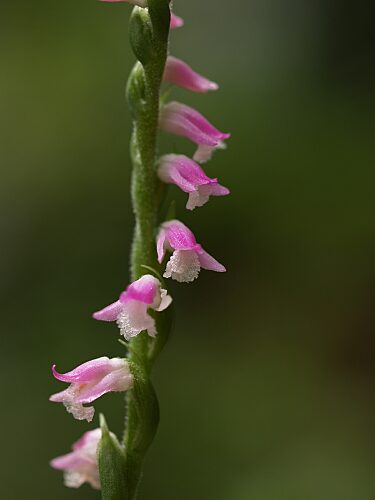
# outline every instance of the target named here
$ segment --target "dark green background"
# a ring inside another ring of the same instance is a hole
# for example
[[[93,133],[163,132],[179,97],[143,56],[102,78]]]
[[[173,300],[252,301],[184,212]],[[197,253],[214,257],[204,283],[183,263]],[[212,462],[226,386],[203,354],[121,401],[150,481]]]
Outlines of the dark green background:
[[[372,2],[305,0],[175,1],[175,11],[185,17],[186,27],[172,33],[171,52],[221,84],[221,91],[204,96],[176,90],[174,97],[198,108],[218,127],[233,134],[227,151],[217,153],[205,170],[231,188],[233,193],[189,214],[184,208],[186,197],[172,187],[170,195],[178,200],[178,216],[195,231],[199,241],[229,269],[226,275],[204,272],[196,283],[187,286],[171,284],[176,306],[176,325],[172,339],[157,363],[154,376],[162,411],[161,427],[147,459],[140,500],[371,500],[375,499],[374,457],[374,324],[375,258],[374,145],[374,43]],[[1,499],[99,499],[87,485],[76,491],[63,488],[61,474],[49,468],[48,460],[67,451],[73,441],[92,426],[74,421],[60,405],[48,403],[48,396],[62,387],[49,373],[53,361],[62,372],[96,356],[122,354],[115,327],[90,320],[91,313],[115,299],[127,283],[129,248],[133,223],[129,198],[130,166],[127,147],[131,124],[124,100],[124,84],[134,60],[127,39],[128,5],[107,5],[94,0],[2,2],[0,20],[0,58],[1,260]],[[123,418],[122,395],[110,395],[98,401],[95,408],[106,413],[111,429],[120,433]],[[189,142],[165,136],[161,142],[161,151],[193,152]]]

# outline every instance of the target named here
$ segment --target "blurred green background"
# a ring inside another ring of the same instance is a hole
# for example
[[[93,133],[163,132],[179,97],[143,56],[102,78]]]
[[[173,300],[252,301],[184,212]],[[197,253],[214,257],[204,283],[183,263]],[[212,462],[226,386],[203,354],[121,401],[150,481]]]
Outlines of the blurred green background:
[[[375,382],[374,302],[375,280],[374,122],[375,100],[373,2],[306,0],[175,1],[175,11],[186,20],[185,28],[172,32],[171,52],[220,84],[220,92],[203,96],[175,90],[173,97],[196,107],[222,130],[232,132],[228,150],[217,153],[205,170],[233,190],[230,197],[215,200],[190,214],[185,211],[186,196],[171,188],[171,196],[178,200],[178,216],[192,227],[202,245],[229,268],[226,275],[205,272],[190,286],[171,285],[177,310],[174,335],[156,365],[154,376],[162,411],[160,430],[147,458],[140,500],[373,500],[375,496],[374,454]],[[48,468],[50,458],[64,453],[89,426],[72,420],[60,405],[48,403],[48,396],[62,387],[49,373],[52,361],[63,372],[93,357],[122,354],[115,326],[92,321],[89,314],[115,299],[127,283],[129,248],[133,223],[129,197],[130,165],[128,155],[130,121],[124,98],[125,81],[134,61],[127,39],[129,5],[110,5],[91,0],[2,2],[0,21],[1,236],[1,459],[1,499],[100,499],[87,485],[76,491],[64,488],[61,473]],[[96,410],[105,412],[112,429],[120,433],[123,418],[122,394],[99,399]],[[161,151],[191,154],[194,146],[183,140],[162,136]]]

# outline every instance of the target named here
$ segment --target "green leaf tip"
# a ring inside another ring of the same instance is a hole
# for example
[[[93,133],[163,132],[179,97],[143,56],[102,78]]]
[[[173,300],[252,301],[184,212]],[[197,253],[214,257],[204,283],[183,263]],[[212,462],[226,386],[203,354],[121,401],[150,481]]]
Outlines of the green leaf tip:
[[[126,468],[124,450],[113,433],[109,431],[107,423],[103,414],[100,414],[100,425],[102,432],[102,436],[98,448],[98,460],[102,497],[103,500],[130,500],[128,493],[126,481]]]
[[[162,282],[164,281],[160,274],[157,270],[150,266],[141,264],[141,267],[151,272],[158,278],[160,282]]]

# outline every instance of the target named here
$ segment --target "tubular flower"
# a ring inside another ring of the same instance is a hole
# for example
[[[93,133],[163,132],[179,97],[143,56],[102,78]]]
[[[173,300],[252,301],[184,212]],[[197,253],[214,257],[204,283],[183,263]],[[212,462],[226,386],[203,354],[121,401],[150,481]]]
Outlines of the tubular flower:
[[[128,361],[120,358],[114,358],[102,357],[87,362],[67,373],[63,374],[58,373],[53,365],[52,370],[54,377],[58,380],[70,383],[69,387],[63,391],[52,395],[49,399],[53,402],[62,402],[66,408],[68,412],[73,414],[74,418],[90,422],[93,418],[95,411],[93,406],[84,407],[83,404],[92,402],[108,392],[120,392],[125,391],[132,387],[133,377],[129,369]]]
[[[161,228],[157,237],[157,251],[159,264],[163,261],[166,251],[169,250],[173,252],[172,256],[168,262],[163,276],[168,278],[170,277],[180,282],[190,282],[197,278],[201,268],[218,272],[226,272],[225,267],[218,262],[210,255],[198,244],[194,235],[184,224],[177,220],[173,220],[162,224]]]
[[[164,75],[164,81],[168,82],[194,92],[203,93],[212,90],[218,90],[218,85],[197,73],[187,64],[183,61],[170,55],[167,59]]]
[[[230,193],[229,189],[219,184],[216,178],[211,179],[207,176],[199,165],[184,155],[169,154],[161,157],[159,161],[158,174],[160,179],[166,183],[175,184],[183,191],[190,194],[185,208],[192,210],[197,207],[201,207],[208,201],[210,196],[224,196]]]
[[[77,488],[86,482],[90,484],[95,489],[100,489],[100,483],[97,459],[97,449],[101,436],[101,428],[86,432],[72,447],[72,452],[54,459],[49,464],[55,469],[64,471],[64,484],[68,487]]]
[[[220,132],[204,117],[198,112],[192,108],[183,104],[174,101],[167,104],[161,109],[160,118],[160,128],[166,132],[186,137],[199,146],[193,157],[194,161],[203,162],[208,161],[211,157],[213,150],[225,148],[224,140],[230,137],[230,134]]]
[[[184,25],[184,20],[180,17],[172,13],[171,14],[170,28],[173,29],[181,27]]]
[[[147,274],[131,284],[127,288],[120,296],[118,301],[93,314],[93,318],[98,320],[111,322],[116,321],[120,329],[120,333],[128,340],[141,332],[146,330],[150,336],[154,337],[157,333],[154,318],[147,313],[149,308],[159,312],[165,310],[172,303],[172,298],[167,294],[167,290],[161,288],[159,280],[152,276]]]

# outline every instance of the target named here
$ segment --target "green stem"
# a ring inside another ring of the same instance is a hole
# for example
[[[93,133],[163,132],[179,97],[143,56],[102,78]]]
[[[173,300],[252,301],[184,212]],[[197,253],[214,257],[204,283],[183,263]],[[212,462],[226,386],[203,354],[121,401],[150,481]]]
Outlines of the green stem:
[[[170,15],[169,0],[148,0],[148,10],[135,7],[131,18],[130,29],[130,38],[133,49],[140,62],[136,63],[129,78],[127,89],[128,102],[133,116],[133,131],[130,149],[133,166],[132,179],[132,201],[135,218],[135,226],[131,257],[131,276],[132,282],[148,272],[142,265],[158,269],[155,240],[159,204],[157,194],[159,182],[155,168],[156,159],[160,97],[160,89],[167,56]],[[126,478],[129,500],[136,498],[144,458],[157,430],[159,415],[157,399],[149,378],[152,363],[156,357],[152,354],[159,351],[154,345],[160,341],[151,339],[145,331],[132,340],[129,360],[135,381],[133,389],[126,394],[126,409],[127,413],[124,437],[126,472]],[[166,331],[170,328],[167,324],[163,326],[164,332],[159,332],[160,340],[166,338]]]

